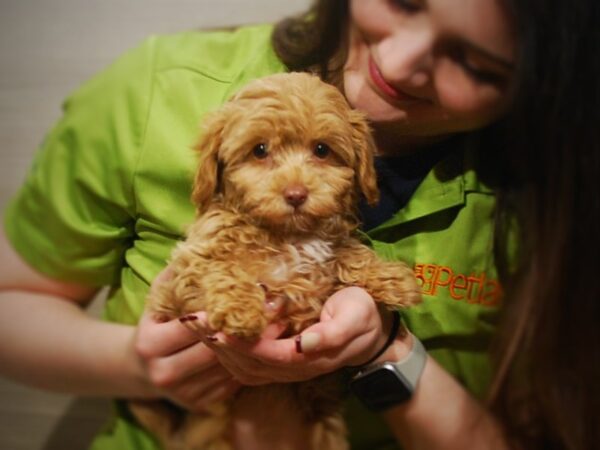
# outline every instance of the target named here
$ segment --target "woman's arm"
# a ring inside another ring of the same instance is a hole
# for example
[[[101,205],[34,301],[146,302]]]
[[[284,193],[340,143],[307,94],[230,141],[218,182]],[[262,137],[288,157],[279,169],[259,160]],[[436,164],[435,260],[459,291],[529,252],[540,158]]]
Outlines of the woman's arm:
[[[132,344],[135,328],[102,322],[88,316],[77,303],[66,297],[22,290],[2,289],[0,296],[2,315],[0,319],[0,364],[2,374],[40,388],[80,394],[137,396],[146,393],[146,388],[142,382],[142,370],[138,361],[129,357],[128,349]]]
[[[0,364],[2,374],[37,387],[82,394],[109,394],[138,395],[144,392],[141,367],[136,359],[130,358],[127,352],[134,335],[135,328],[101,322],[88,316],[82,308],[94,295],[96,290],[89,287],[55,281],[36,272],[24,263],[8,242],[3,232],[0,241],[0,303],[2,307],[0,318]]]
[[[53,280],[38,273],[27,265],[13,249],[2,230],[0,234],[0,303],[2,310],[0,317],[0,374],[40,388],[83,395],[126,397],[168,397],[185,407],[198,410],[211,401],[230,394],[239,385],[219,366],[213,353],[198,340],[197,336],[176,320],[165,323],[157,323],[145,316],[138,327],[105,322],[89,316],[83,309],[96,292],[93,288]]]
[[[382,414],[396,438],[406,450],[467,450],[474,449],[505,450],[509,448],[503,436],[501,428],[488,411],[476,400],[449,374],[432,358],[428,356],[423,372],[411,399],[405,403],[387,410]],[[397,338],[389,349],[376,362],[399,361],[410,351],[412,337],[408,335],[403,338]]]

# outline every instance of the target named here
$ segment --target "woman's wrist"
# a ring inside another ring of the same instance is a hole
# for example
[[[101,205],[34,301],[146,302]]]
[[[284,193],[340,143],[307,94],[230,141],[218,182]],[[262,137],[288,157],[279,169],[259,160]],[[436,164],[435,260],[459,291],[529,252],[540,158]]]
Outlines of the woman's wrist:
[[[401,330],[396,335],[387,348],[378,358],[374,360],[372,364],[378,364],[386,362],[398,362],[405,358],[411,351],[413,344],[413,335],[401,326]]]
[[[137,336],[137,329],[134,327],[126,327],[127,331],[123,330],[127,337],[128,344],[124,347],[124,351],[122,355],[122,363],[125,370],[124,376],[128,380],[128,390],[131,390],[129,397],[144,398],[152,398],[158,396],[157,390],[150,381],[146,365],[136,349],[135,344]]]
[[[127,397],[150,398],[157,397],[156,391],[150,383],[143,363],[135,351],[134,345],[136,332],[136,327],[130,325],[111,323],[88,317],[88,321],[81,333],[82,338],[89,341],[94,336],[103,336],[104,343],[96,348],[95,358],[91,358],[89,365],[96,365],[93,369],[94,374],[91,378],[97,377],[97,384],[100,395],[108,395],[112,397]]]
[[[368,365],[379,364],[385,362],[394,362],[399,361],[409,354],[412,347],[412,336],[402,323],[399,311],[395,310],[392,311],[383,307],[379,309],[382,316],[383,331],[378,348],[383,350],[373,356]]]
[[[382,311],[382,308],[379,309],[381,315],[382,331],[379,336],[378,343],[373,347],[378,349],[369,359],[365,360],[358,365],[350,366],[348,368],[360,368],[372,365],[379,361],[382,355],[386,353],[398,335],[401,325],[401,320],[399,312],[396,310],[391,311],[387,310]]]
[[[371,411],[379,412],[403,404],[411,398],[418,384],[427,360],[427,353],[420,341],[407,333],[397,335],[395,333],[389,336],[393,337],[391,344],[373,363],[361,368],[359,372],[355,374],[350,382],[350,389]],[[399,328],[399,318],[395,328]]]

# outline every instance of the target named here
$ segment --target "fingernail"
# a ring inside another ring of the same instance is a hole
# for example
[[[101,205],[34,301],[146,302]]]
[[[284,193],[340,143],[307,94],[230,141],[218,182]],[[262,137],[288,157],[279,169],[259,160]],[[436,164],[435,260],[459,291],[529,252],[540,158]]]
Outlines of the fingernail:
[[[316,333],[309,332],[302,335],[296,336],[295,341],[296,349],[297,353],[302,353],[309,352],[317,348],[317,347],[320,342],[320,335]]]
[[[303,353],[301,338],[301,336],[299,335],[295,337],[295,344],[296,352],[299,353]]]
[[[205,339],[210,342],[214,342],[218,341],[218,338],[214,335],[206,335]]]
[[[188,321],[193,321],[198,319],[199,318],[195,315],[186,315],[188,316],[184,316],[178,319],[182,323],[184,323]]]

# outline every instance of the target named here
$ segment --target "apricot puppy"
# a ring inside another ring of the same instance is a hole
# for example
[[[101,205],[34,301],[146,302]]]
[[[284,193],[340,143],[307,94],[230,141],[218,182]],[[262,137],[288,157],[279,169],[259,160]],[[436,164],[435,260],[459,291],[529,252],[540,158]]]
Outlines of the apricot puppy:
[[[160,287],[148,300],[148,306],[160,319],[173,319],[202,309],[207,312],[209,326],[216,331],[249,339],[258,337],[271,320],[285,320],[288,324],[287,335],[297,334],[318,320],[323,303],[336,291],[348,286],[361,286],[377,301],[391,308],[413,305],[420,300],[419,290],[411,269],[402,263],[382,261],[354,236],[357,228],[356,205],[361,195],[371,204],[379,199],[372,158],[374,149],[368,125],[360,113],[351,109],[337,89],[308,74],[291,73],[275,75],[253,81],[204,121],[204,132],[198,145],[201,161],[195,178],[192,199],[198,210],[197,220],[190,226],[186,240],[177,246],[172,255],[173,279]],[[132,405],[132,410],[140,422],[156,435],[166,449],[234,449],[231,419],[253,405],[259,405],[254,416],[268,443],[270,431],[277,428],[277,415],[285,411],[294,411],[308,450],[347,449],[345,430],[339,409],[342,391],[337,374],[305,382],[244,388],[225,405],[218,405],[205,414],[173,413],[173,409],[157,403]]]

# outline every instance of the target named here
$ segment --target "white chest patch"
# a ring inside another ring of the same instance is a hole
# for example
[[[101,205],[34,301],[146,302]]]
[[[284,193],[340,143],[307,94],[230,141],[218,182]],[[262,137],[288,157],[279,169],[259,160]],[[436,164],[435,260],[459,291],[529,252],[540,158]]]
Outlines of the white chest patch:
[[[275,258],[270,274],[273,281],[284,282],[289,279],[295,274],[307,274],[319,268],[333,257],[332,243],[327,241],[314,239],[286,245],[281,256]]]
[[[311,260],[317,264],[322,264],[329,260],[333,255],[332,245],[331,242],[317,239],[306,241],[292,246],[297,249],[299,256],[301,260]]]

